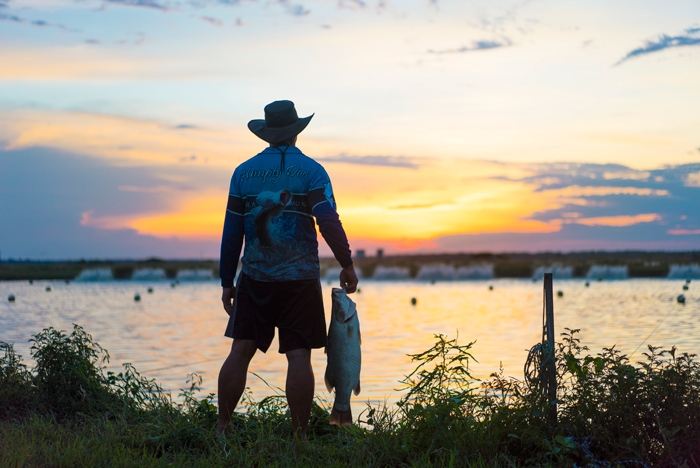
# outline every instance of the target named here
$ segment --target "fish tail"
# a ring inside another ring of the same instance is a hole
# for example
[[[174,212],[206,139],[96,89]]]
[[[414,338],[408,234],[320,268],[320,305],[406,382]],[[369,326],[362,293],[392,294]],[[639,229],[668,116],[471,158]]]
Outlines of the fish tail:
[[[350,408],[346,411],[341,411],[335,408],[334,406],[331,412],[329,421],[331,425],[345,426],[346,425],[352,425],[353,420],[352,417],[352,412]]]

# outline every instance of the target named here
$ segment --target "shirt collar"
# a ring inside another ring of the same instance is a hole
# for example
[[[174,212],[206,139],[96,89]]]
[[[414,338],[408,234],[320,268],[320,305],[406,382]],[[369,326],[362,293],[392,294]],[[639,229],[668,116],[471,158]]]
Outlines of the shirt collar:
[[[284,150],[285,148],[283,145],[280,150],[276,147],[268,147],[260,154],[275,154],[279,155],[281,150]],[[287,150],[286,149],[285,154],[301,154],[301,151],[295,146],[289,146]]]

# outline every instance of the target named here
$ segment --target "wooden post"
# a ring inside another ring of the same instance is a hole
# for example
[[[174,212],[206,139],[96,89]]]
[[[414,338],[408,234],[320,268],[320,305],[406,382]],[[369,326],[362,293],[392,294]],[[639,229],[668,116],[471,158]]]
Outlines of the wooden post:
[[[546,370],[546,378],[550,411],[550,421],[552,425],[557,425],[557,407],[555,402],[557,394],[557,378],[556,373],[555,350],[554,314],[553,299],[553,292],[552,273],[544,273],[544,296],[546,339],[549,344],[548,348],[551,354]]]

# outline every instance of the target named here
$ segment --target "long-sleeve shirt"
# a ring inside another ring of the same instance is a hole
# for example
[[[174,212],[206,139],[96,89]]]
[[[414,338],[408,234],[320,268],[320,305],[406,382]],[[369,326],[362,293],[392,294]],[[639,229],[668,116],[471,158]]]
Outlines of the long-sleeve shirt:
[[[318,163],[305,155],[295,146],[274,148],[270,147],[242,164],[235,170],[231,180],[221,245],[220,268],[221,283],[223,287],[232,287],[244,238],[245,248],[242,260],[242,272],[258,281],[286,281],[319,278],[318,245],[314,217],[322,235],[343,268],[352,264],[351,251],[337,212],[331,182],[324,168]]]

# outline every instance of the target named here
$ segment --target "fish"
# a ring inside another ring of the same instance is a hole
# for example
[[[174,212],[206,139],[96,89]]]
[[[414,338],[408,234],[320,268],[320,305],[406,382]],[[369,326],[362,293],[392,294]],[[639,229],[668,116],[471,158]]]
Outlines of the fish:
[[[332,310],[328,334],[328,343],[325,350],[327,357],[327,366],[324,379],[329,393],[335,388],[335,399],[329,421],[331,425],[351,425],[353,420],[350,406],[351,392],[356,395],[360,394],[361,349],[361,338],[360,327],[356,305],[347,295],[345,290],[341,288],[332,288]]]
[[[286,190],[282,190],[278,192],[265,191],[259,194],[256,199],[258,206],[251,211],[254,216],[254,221],[255,235],[262,246],[272,246],[273,242],[269,232],[269,223],[271,219],[279,216],[282,212],[291,202],[292,196],[290,192]]]

